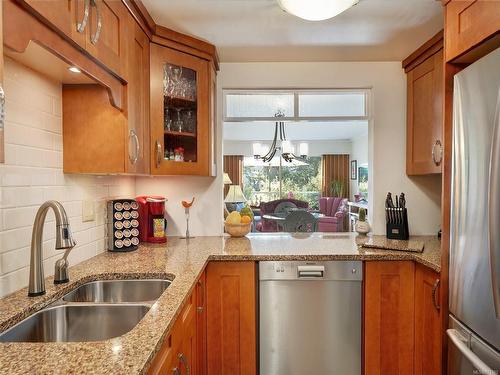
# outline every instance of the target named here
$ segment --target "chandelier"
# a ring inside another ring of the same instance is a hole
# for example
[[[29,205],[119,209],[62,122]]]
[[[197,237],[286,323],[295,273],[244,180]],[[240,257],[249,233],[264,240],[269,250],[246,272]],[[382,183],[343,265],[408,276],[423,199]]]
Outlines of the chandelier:
[[[277,153],[287,162],[291,162],[295,160],[305,161],[308,153],[308,143],[301,143],[299,147],[300,156],[295,155],[294,151],[294,147],[290,141],[286,140],[285,125],[284,121],[280,120],[282,118],[286,116],[282,110],[278,110],[274,117],[278,119],[275,123],[275,129],[272,143],[268,151],[262,157],[261,152],[262,148],[259,143],[255,143],[253,146],[254,159],[261,160],[264,162],[270,162]]]

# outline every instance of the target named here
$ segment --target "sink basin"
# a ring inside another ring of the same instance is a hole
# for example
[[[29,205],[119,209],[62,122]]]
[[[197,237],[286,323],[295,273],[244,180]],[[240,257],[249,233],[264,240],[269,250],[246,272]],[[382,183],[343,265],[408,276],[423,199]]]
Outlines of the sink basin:
[[[129,280],[109,280],[89,282],[72,291],[63,297],[63,301],[68,302],[82,302],[105,303],[144,302],[153,301],[159,298],[160,296],[171,283],[169,280],[151,279],[133,279]]]
[[[83,342],[104,340],[123,335],[135,327],[148,311],[149,307],[145,305],[71,305],[67,304],[48,308],[38,312],[14,326],[0,335],[0,342]]]

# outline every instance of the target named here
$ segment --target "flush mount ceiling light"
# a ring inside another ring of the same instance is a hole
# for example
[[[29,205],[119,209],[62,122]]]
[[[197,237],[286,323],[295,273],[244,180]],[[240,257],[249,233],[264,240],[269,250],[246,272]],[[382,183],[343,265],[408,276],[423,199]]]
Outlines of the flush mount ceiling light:
[[[291,14],[306,20],[317,21],[325,20],[336,16],[359,2],[359,0],[277,0],[282,9]]]
[[[78,67],[74,66],[72,66],[68,68],[68,70],[74,73],[81,73],[81,71]]]

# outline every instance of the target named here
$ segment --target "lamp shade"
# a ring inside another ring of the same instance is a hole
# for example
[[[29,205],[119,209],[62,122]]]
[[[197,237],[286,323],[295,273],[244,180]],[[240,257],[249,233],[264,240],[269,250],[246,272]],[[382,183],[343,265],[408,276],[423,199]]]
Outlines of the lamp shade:
[[[308,143],[302,142],[304,143],[300,143],[299,148],[299,152],[300,156],[307,156],[309,150]]]
[[[306,20],[315,21],[325,20],[336,16],[359,2],[359,0],[282,0],[277,0],[282,9],[291,14]]]
[[[282,141],[281,145],[282,151],[282,153],[287,154],[293,154],[294,152],[294,148],[291,142],[287,140],[283,141]]]
[[[229,173],[224,173],[223,178],[223,184],[225,185],[232,184],[232,182],[228,174]]]
[[[253,154],[255,156],[261,156],[262,154],[263,147],[262,147],[261,143],[254,143],[252,144]]]
[[[229,190],[226,196],[224,201],[227,203],[239,203],[246,202],[247,200],[244,195],[240,186],[238,185],[229,185]]]

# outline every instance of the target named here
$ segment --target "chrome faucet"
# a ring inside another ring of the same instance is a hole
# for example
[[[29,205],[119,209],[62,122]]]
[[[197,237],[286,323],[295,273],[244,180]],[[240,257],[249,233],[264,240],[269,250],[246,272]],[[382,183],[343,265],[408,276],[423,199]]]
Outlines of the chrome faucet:
[[[67,215],[61,203],[52,200],[46,202],[41,205],[37,212],[33,226],[31,247],[30,270],[28,296],[37,296],[45,294],[45,280],[43,268],[42,244],[44,223],[49,208],[52,208],[55,214],[56,224],[56,243],[55,248],[66,250],[62,258],[55,263],[54,284],[64,283],[69,281],[67,256],[71,250],[76,244],[72,236]]]

